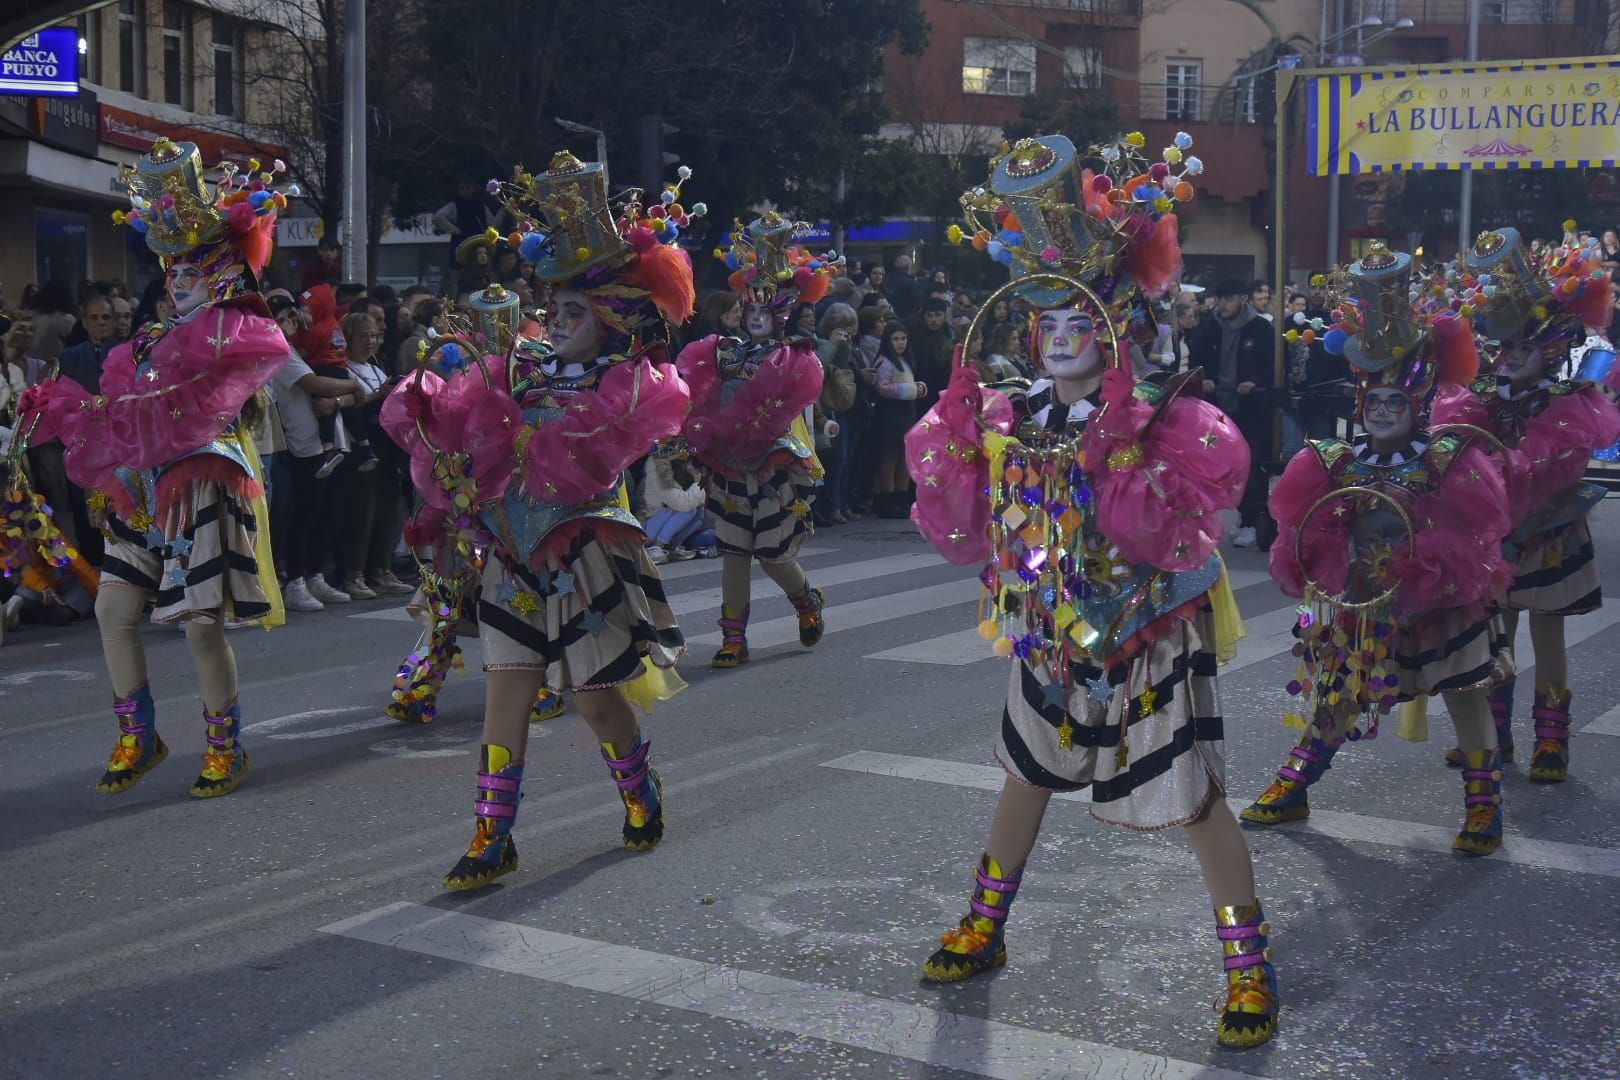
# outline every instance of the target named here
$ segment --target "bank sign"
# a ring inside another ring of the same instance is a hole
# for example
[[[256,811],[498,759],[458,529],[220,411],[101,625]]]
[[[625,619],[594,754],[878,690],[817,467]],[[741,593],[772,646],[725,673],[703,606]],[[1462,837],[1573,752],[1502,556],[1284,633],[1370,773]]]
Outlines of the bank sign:
[[[24,39],[15,47],[0,55],[0,94],[35,96],[73,96],[79,92],[79,58],[77,29],[70,27],[45,29]]]
[[[1319,176],[1410,170],[1587,168],[1613,167],[1620,158],[1620,58],[1609,57],[1514,64],[1451,65],[1442,67],[1366,69],[1357,73],[1310,77],[1308,100],[1307,143],[1310,173]]]

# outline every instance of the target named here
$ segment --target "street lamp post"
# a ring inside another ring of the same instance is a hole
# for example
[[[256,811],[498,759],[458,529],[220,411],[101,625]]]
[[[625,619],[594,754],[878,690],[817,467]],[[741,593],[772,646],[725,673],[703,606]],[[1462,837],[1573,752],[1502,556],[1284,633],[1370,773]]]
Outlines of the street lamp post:
[[[608,185],[608,166],[605,133],[599,129],[572,121],[554,117],[554,122],[563,130],[578,134],[595,135],[596,143],[596,156],[597,162],[602,168],[604,187]]]

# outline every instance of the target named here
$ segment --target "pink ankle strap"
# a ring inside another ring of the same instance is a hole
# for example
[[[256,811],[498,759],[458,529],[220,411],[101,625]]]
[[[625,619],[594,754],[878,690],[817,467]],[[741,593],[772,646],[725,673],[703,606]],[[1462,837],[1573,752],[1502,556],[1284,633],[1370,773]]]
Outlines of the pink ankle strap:
[[[492,774],[478,773],[478,786],[480,790],[510,793],[516,793],[520,790],[521,782],[520,778],[502,776]]]
[[[1259,923],[1254,923],[1237,926],[1217,926],[1217,937],[1221,940],[1243,940],[1263,937]]]
[[[1009,879],[1000,879],[987,874],[980,868],[976,873],[976,880],[981,889],[992,891],[1008,896],[1015,894],[1019,889],[1021,882],[1021,876]]]
[[[480,816],[492,818],[498,818],[515,819],[518,808],[516,802],[493,802],[479,799],[475,804],[475,811]]]
[[[1266,962],[1263,951],[1262,952],[1244,953],[1225,957],[1223,962],[1225,970],[1229,971],[1258,966]]]

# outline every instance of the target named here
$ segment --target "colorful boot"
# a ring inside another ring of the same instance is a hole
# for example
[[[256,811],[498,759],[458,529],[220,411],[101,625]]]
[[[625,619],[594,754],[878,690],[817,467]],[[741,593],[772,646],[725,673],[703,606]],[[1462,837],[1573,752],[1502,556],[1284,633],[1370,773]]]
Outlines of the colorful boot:
[[[1215,1008],[1221,1015],[1216,1036],[1222,1045],[1235,1048],[1251,1048],[1268,1042],[1276,1033],[1280,1001],[1279,988],[1269,943],[1269,924],[1265,922],[1261,903],[1257,900],[1251,905],[1216,908],[1217,936],[1221,941],[1228,984],[1225,1001],[1216,1003]]]
[[[1544,685],[1538,688],[1533,714],[1535,735],[1537,739],[1527,777],[1533,782],[1546,783],[1561,783],[1567,779],[1569,762],[1570,712],[1571,693],[1567,688],[1550,685]]]
[[[532,707],[529,719],[530,724],[537,723],[557,717],[566,711],[566,706],[561,694],[547,689],[542,689]]]
[[[516,869],[518,860],[515,844],[510,835],[521,797],[523,762],[512,763],[509,749],[495,744],[484,744],[481,750],[481,765],[478,777],[478,797],[475,803],[476,817],[476,832],[467,852],[443,879],[444,887],[451,890],[469,890],[479,888]]]
[[[798,615],[800,641],[802,646],[807,648],[816,646],[823,637],[825,628],[823,614],[825,603],[824,593],[819,589],[807,586],[801,593],[788,597]]]
[[[1306,735],[1290,752],[1289,757],[1277,771],[1277,778],[1255,802],[1239,814],[1241,819],[1255,824],[1270,825],[1307,818],[1310,813],[1307,798],[1307,787],[1318,780],[1329,767],[1338,746],[1330,746],[1314,736]]]
[[[145,774],[166,758],[168,749],[155,730],[155,706],[148,686],[143,684],[122,701],[115,700],[113,707],[122,735],[97,786],[98,793],[115,794],[128,790]]]
[[[240,727],[240,704],[234,698],[228,708],[219,714],[210,713],[205,707],[204,718],[209,749],[203,754],[204,766],[189,792],[194,798],[212,798],[228,794],[238,787],[249,767],[248,757],[238,738]]]
[[[1514,761],[1514,747],[1511,729],[1511,719],[1515,680],[1509,679],[1492,689],[1489,699],[1490,707],[1497,734],[1498,746],[1503,764]],[[1445,759],[1448,766],[1459,768],[1465,766],[1465,756],[1462,750],[1454,747],[1446,752]]]
[[[659,844],[664,832],[661,783],[658,773],[646,765],[651,743],[638,733],[627,754],[621,758],[612,744],[602,744],[602,754],[620,791],[626,810],[622,833],[625,848],[640,851],[649,850]]]
[[[734,668],[749,661],[746,633],[750,607],[746,604],[738,615],[729,605],[724,605],[719,623],[723,633],[723,644],[712,659],[711,667],[723,669]]]
[[[1004,925],[1011,905],[1020,886],[1022,871],[1012,875],[1005,875],[999,864],[986,853],[982,857],[976,872],[976,885],[970,897],[970,913],[962,918],[958,927],[942,935],[942,947],[930,956],[924,967],[924,979],[935,982],[957,982],[1006,963],[1007,953],[1004,941]]]
[[[1462,830],[1453,841],[1453,850],[1473,856],[1489,855],[1502,845],[1504,820],[1501,795],[1501,762],[1496,750],[1482,749],[1467,755],[1464,771],[1466,819]]]

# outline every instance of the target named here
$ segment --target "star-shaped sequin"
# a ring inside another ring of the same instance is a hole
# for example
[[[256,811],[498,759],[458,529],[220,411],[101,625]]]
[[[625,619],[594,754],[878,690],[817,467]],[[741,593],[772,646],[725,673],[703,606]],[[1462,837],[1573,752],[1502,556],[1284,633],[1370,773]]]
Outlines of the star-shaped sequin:
[[[1214,449],[1218,444],[1219,440],[1217,434],[1210,432],[1201,437],[1201,442],[1205,449]]]
[[[195,543],[190,539],[182,536],[176,538],[168,544],[172,556],[183,557],[189,556]]]
[[[551,591],[552,586],[555,576],[554,572],[548,568],[544,568],[537,573],[536,578],[539,589],[544,593]]]
[[[188,572],[186,568],[181,566],[177,566],[169,571],[168,578],[168,583],[170,586],[183,588],[187,584]]]
[[[604,614],[596,611],[589,611],[583,616],[582,624],[586,630],[594,636],[600,634],[605,626],[606,619]]]
[[[162,531],[150,526],[143,534],[143,538],[148,548],[155,551],[162,551],[166,544],[166,538]]]
[[[509,579],[503,581],[497,592],[497,601],[501,603],[511,604],[516,598],[517,594],[517,588],[513,581]]]
[[[1066,689],[1062,684],[1054,683],[1048,683],[1042,687],[1042,708],[1061,708],[1065,705]]]
[[[556,573],[554,581],[554,591],[557,596],[567,596],[575,593],[575,579],[571,573],[563,571]]]
[[[534,613],[539,607],[538,598],[533,593],[525,589],[518,591],[510,603],[512,609],[521,615],[526,616]]]
[[[801,520],[810,516],[811,509],[808,503],[803,499],[799,499],[790,505],[789,509],[793,515]]]

